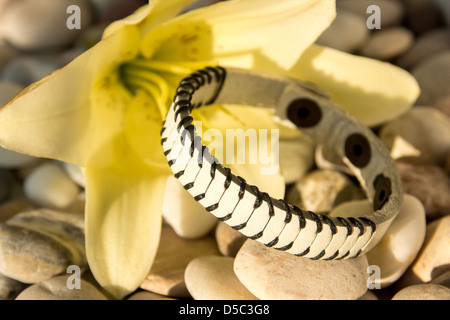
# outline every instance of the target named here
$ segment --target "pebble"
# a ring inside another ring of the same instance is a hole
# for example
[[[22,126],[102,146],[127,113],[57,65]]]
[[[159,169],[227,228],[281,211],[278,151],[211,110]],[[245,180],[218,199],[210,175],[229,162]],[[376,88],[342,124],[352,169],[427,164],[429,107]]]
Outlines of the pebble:
[[[414,42],[414,35],[410,30],[403,27],[391,27],[389,28],[385,28],[373,33],[371,37],[361,49],[360,54],[364,56],[380,60],[388,61],[398,57],[408,51]]]
[[[84,242],[84,218],[80,215],[43,209],[18,213],[0,226],[0,273],[9,277],[25,283],[36,283],[50,278],[66,271],[67,267],[73,264],[83,268],[87,264],[85,255]]]
[[[424,205],[426,214],[428,219],[433,219],[450,214],[450,197],[448,196],[450,193],[450,178],[441,167],[433,166],[424,166],[408,164],[408,163],[397,162],[397,166],[404,192],[412,195],[418,198],[422,203]]]
[[[145,3],[144,1],[140,0],[129,0],[125,1],[101,1],[97,1],[97,5],[101,5],[101,11],[98,12],[99,21],[103,23],[109,23],[126,17],[131,14],[137,9]]]
[[[359,50],[369,37],[369,30],[366,25],[366,19],[364,19],[359,15],[351,11],[345,10],[339,10],[335,19],[328,29],[317,39],[317,43],[321,45],[327,46],[332,48],[350,53]]]
[[[14,187],[16,183],[15,178],[12,173],[8,170],[7,170],[0,168],[0,203],[8,199],[12,194]]]
[[[448,50],[435,55],[423,61],[411,70],[421,89],[421,93],[416,103],[420,105],[432,105],[437,99],[448,96],[450,95],[450,50]]]
[[[7,277],[1,274],[0,275],[0,300],[11,300],[15,298],[26,286],[27,285],[18,281]]]
[[[405,22],[406,26],[414,32],[419,34],[435,29],[444,24],[444,18],[439,7],[430,0],[402,0],[406,11],[406,17]]]
[[[437,99],[435,103],[431,106],[433,107],[445,114],[448,117],[450,117],[450,96],[448,96],[441,98]]]
[[[92,284],[80,278],[80,289],[70,289],[67,284],[68,278],[71,275],[64,275],[52,278],[33,285],[25,289],[17,296],[16,300],[107,300],[107,298]]]
[[[419,36],[413,46],[407,52],[397,59],[396,64],[406,69],[411,69],[416,66],[421,62],[428,59],[434,55],[450,50],[450,28],[443,28],[428,32]]]
[[[314,160],[313,156],[314,152],[314,144],[312,140],[304,134],[298,138],[292,139],[281,139],[279,142],[279,156],[279,162],[281,169],[281,173],[285,180],[285,184],[290,184],[295,182],[302,178],[314,165]]]
[[[6,221],[15,215],[21,212],[26,211],[33,209],[33,206],[23,197],[19,197],[17,198],[13,198],[1,204],[0,205],[0,223],[2,223]]]
[[[190,297],[184,279],[185,270],[190,261],[200,256],[211,255],[220,255],[214,238],[209,236],[193,240],[187,240],[180,237],[175,233],[171,227],[165,225],[162,229],[162,233],[158,251],[151,269],[148,275],[141,285],[141,288],[161,295],[173,297]]]
[[[381,29],[391,26],[399,24],[404,16],[405,12],[403,4],[397,0],[371,0],[370,2],[358,0],[339,0],[336,5],[338,13],[340,9],[344,9],[352,11],[358,14],[366,21],[373,13],[367,13],[367,9],[369,5],[375,5],[380,8],[381,16]]]
[[[292,204],[317,213],[322,213],[330,211],[334,207],[341,203],[363,197],[362,193],[354,183],[346,176],[342,173],[330,170],[314,170],[298,182],[295,185],[289,192],[287,196],[288,202]]]
[[[140,291],[138,292],[133,294],[125,300],[175,300],[175,299],[160,295],[152,292],[146,291]]]
[[[179,181],[174,177],[170,176],[167,181],[163,199],[162,214],[165,220],[174,230],[179,236],[188,239],[193,239],[203,237],[214,229],[218,221],[216,217],[210,213],[206,211],[204,207],[197,202],[183,187]]]
[[[61,162],[62,167],[64,170],[73,181],[79,186],[83,188],[85,188],[85,179],[84,174],[81,168],[80,167],[73,164],[68,163],[64,162]]]
[[[58,163],[52,161],[48,161],[35,168],[26,178],[24,182],[24,193],[28,200],[38,206],[56,209],[58,209],[66,207],[73,202],[79,193],[80,189],[70,178],[64,171]]]
[[[450,270],[449,270],[445,272],[433,279],[430,283],[441,285],[446,287],[450,289]]]
[[[314,155],[315,161],[316,166],[320,169],[327,169],[337,171],[352,176],[354,175],[350,169],[335,152],[331,149],[323,145],[317,145]]]
[[[41,0],[39,1],[27,0],[21,1],[9,1],[2,10],[0,17],[0,23],[1,37],[18,49],[25,51],[34,51],[61,47],[70,44],[81,31],[78,29],[71,29],[67,28],[67,21],[69,16],[66,12],[69,5],[76,5],[80,7],[81,17],[81,29],[86,27],[92,22],[91,9],[90,4],[88,0],[62,0],[58,1],[50,0]]]
[[[450,7],[448,3],[448,0],[429,0],[435,3],[439,8],[439,9],[444,15],[447,25],[450,25]]]
[[[374,284],[383,288],[392,284],[400,278],[414,260],[420,250],[425,238],[426,227],[425,210],[419,199],[405,193],[402,206],[400,211],[388,229],[380,242],[366,254],[370,265],[377,265],[380,269],[380,278],[376,279]]]
[[[437,109],[429,107],[419,107],[415,106],[404,114],[383,126],[380,131],[379,137],[388,148],[393,158],[415,164],[432,165],[443,166],[447,154],[450,149],[450,119]]]
[[[425,283],[430,281],[450,270],[450,216],[446,216],[428,223],[426,231],[426,237],[423,246],[416,259],[405,275],[404,283],[406,284]]]
[[[236,230],[232,228],[224,222],[218,222],[215,232],[215,236],[219,251],[222,255],[231,257],[235,257],[237,253],[247,238],[243,234]]]
[[[434,284],[419,284],[417,285],[409,286],[399,291],[391,300],[450,300],[450,289],[440,285]]]
[[[2,69],[7,62],[17,54],[16,50],[14,49],[3,40],[0,40],[0,70]],[[1,2],[0,4],[0,11],[1,9]]]
[[[363,255],[353,259],[334,261],[311,260],[303,257],[299,257],[267,247],[263,244],[249,239],[244,244],[235,259],[234,268],[235,273],[240,281],[257,298],[265,300],[335,300],[354,300],[362,296],[367,290],[367,272],[368,264],[367,257]]]
[[[185,280],[188,291],[195,300],[256,300],[258,299],[245,288],[236,276],[233,270],[234,259],[230,257],[208,256],[202,256],[191,261],[188,265],[185,272]]]
[[[52,72],[58,69],[60,65],[56,63],[53,56],[22,55],[10,60],[4,67],[0,75],[0,78],[4,80],[19,83],[24,86],[27,86],[41,79]]]

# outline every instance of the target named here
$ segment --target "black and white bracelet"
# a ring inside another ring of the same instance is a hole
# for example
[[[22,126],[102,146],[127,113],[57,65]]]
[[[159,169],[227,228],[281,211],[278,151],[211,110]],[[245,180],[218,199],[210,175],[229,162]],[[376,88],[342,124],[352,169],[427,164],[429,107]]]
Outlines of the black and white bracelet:
[[[168,112],[161,131],[161,142],[169,164],[175,176],[189,193],[209,212],[246,236],[273,248],[313,259],[331,260],[353,258],[369,250],[379,241],[401,208],[402,192],[395,164],[383,144],[370,130],[341,108],[332,103],[323,93],[313,86],[293,79],[261,72],[217,67],[209,67],[191,74],[180,82],[173,103]],[[230,169],[223,166],[212,156],[197,134],[191,115],[192,109],[213,103],[250,105],[274,109],[276,118],[283,124],[292,126],[313,137],[316,142],[334,150],[343,160],[359,180],[373,206],[373,214],[360,217],[332,217],[316,214],[291,205],[283,200],[276,199],[232,173]]]

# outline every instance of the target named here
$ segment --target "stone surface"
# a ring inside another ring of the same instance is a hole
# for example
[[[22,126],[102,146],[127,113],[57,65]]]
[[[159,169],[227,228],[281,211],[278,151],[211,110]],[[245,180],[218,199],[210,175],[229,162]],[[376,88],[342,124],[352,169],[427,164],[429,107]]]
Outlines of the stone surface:
[[[174,230],[179,236],[188,239],[194,239],[204,236],[214,229],[218,221],[216,217],[210,213],[206,211],[204,207],[199,204],[183,187],[179,181],[174,177],[170,176],[167,181],[163,200],[162,213],[165,220]]]
[[[450,269],[450,216],[447,216],[433,221],[427,225],[426,236],[423,246],[412,266],[408,270],[406,275],[407,279],[407,283],[423,283],[428,282],[444,273]]]
[[[436,108],[438,110],[443,113],[448,117],[450,117],[450,96],[445,96],[447,97],[440,98],[436,100],[432,107]]]
[[[421,93],[417,101],[417,104],[426,105],[432,105],[437,99],[448,96],[450,95],[450,49],[441,53],[432,56],[422,62],[412,69],[412,74],[416,79],[421,89]]]
[[[148,275],[141,285],[141,288],[159,294],[172,297],[190,297],[189,293],[186,288],[184,277],[185,270],[190,261],[200,256],[209,255],[220,255],[213,237],[208,236],[200,239],[192,240],[181,239],[169,226],[163,226],[161,238],[157,254],[151,269]]]
[[[56,209],[60,209],[66,207],[73,202],[80,191],[79,187],[72,180],[56,162],[50,161],[40,165],[31,172],[26,178],[24,182],[24,191],[27,199],[38,206]]]
[[[414,35],[410,30],[402,27],[392,27],[390,28],[382,29],[374,33],[362,48],[360,52],[362,55],[376,59],[387,61],[398,57],[408,51],[414,43]]]
[[[404,7],[406,11],[405,23],[407,27],[416,33],[420,34],[437,28],[444,24],[444,18],[439,7],[435,5],[432,1],[426,0],[402,0]]]
[[[1,274],[0,275],[0,300],[10,300],[15,298],[26,286],[27,285],[18,281],[7,277]]]
[[[366,20],[359,15],[351,11],[345,10],[339,10],[335,19],[329,28],[317,39],[317,43],[326,46],[350,53],[355,51],[361,48],[365,41],[367,41],[369,37],[369,30],[366,25]]]
[[[446,287],[450,289],[450,270],[449,270],[445,272],[433,279],[430,283],[435,284],[441,285]]]
[[[50,278],[66,271],[68,266],[74,264],[82,267],[86,266],[84,235],[84,218],[80,215],[60,212],[44,209],[18,213],[0,226],[0,273],[24,283],[36,283]]]
[[[127,300],[176,300],[165,296],[163,296],[152,292],[146,291],[139,291],[139,292],[132,294],[129,298],[128,296]]]
[[[14,198],[7,201],[1,204],[0,205],[0,223],[2,223],[9,219],[20,212],[27,211],[33,208],[33,207],[25,198],[21,197],[19,198]]]
[[[391,300],[450,300],[450,289],[440,285],[432,284],[418,284],[420,285],[415,285],[407,287],[399,291]]]
[[[398,162],[397,166],[404,192],[412,195],[416,197],[421,201],[425,208],[427,218],[431,219],[436,218],[450,214],[450,197],[448,196],[450,193],[450,179],[442,168],[435,166],[424,166],[414,165],[406,163]]]
[[[365,255],[354,259],[334,261],[311,260],[307,258],[299,257],[267,247],[260,243],[252,240],[247,240],[236,256],[234,270],[241,283],[253,294],[260,299],[275,299],[286,300],[290,299],[327,300],[335,299],[342,300],[359,299],[367,290],[367,273],[368,263]]]
[[[191,261],[188,265],[185,272],[185,280],[188,291],[195,300],[256,300],[257,298],[247,290],[237,278],[233,270],[234,259],[229,257],[209,256],[202,256]]]
[[[414,107],[401,116],[383,126],[380,131],[379,137],[388,148],[393,158],[416,164],[442,165],[445,161],[445,157],[450,149],[450,118],[446,117],[443,113],[433,108],[427,107]]]
[[[413,46],[405,54],[398,58],[399,59],[395,62],[400,66],[407,69],[411,69],[419,63],[429,58],[434,55],[445,51],[450,50],[450,29],[446,28],[435,30],[426,33],[417,38]]]
[[[37,55],[20,55],[10,60],[4,67],[0,75],[1,78],[7,81],[11,81],[22,85],[27,86],[34,82],[39,80],[62,66],[57,63],[53,56]]]
[[[400,278],[414,260],[422,246],[425,236],[426,226],[425,211],[420,201],[411,195],[405,194],[401,210],[388,229],[380,242],[366,254],[368,259],[369,265],[377,265],[380,269],[380,278],[375,280],[374,284],[383,288],[392,284]]]
[[[343,202],[355,199],[359,199],[362,197],[362,193],[354,183],[347,177],[343,174],[332,170],[314,170],[296,183],[294,188],[288,193],[287,198],[288,202],[294,205],[297,205],[305,209],[318,213],[328,212],[334,207]]]
[[[75,165],[68,163],[63,162],[62,164],[61,162],[62,167],[64,170],[73,181],[80,186],[80,187],[85,188],[85,178],[83,172],[81,168]]]
[[[88,282],[80,278],[80,289],[70,289],[66,282],[71,280],[67,278],[71,275],[63,275],[61,276],[55,277],[33,285],[24,290],[17,296],[16,300],[107,300],[107,298],[94,286]]]
[[[371,0],[370,3],[365,1],[357,0],[338,0],[337,3],[338,12],[341,8],[342,9],[350,10],[358,14],[366,21],[371,14],[366,12],[369,5],[375,5],[380,8],[381,16],[381,29],[391,26],[396,25],[400,23],[405,13],[404,6],[400,1],[396,0]]]
[[[218,222],[215,232],[215,236],[219,251],[222,255],[226,256],[235,257],[237,253],[247,238],[243,234],[236,230],[232,228],[224,222]]]
[[[8,170],[7,170],[0,168],[0,203],[8,199],[12,194],[15,187],[16,181],[15,176]]]
[[[91,23],[91,8],[88,0],[62,0],[58,1],[48,0],[32,1],[34,0],[24,0],[20,1],[9,1],[2,10],[0,17],[0,22],[1,36],[18,49],[26,51],[31,51],[40,50],[64,46],[72,42],[79,33],[80,30],[67,28],[67,20],[69,16],[66,12],[69,5],[76,5],[80,7],[81,17],[81,29],[84,28]]]

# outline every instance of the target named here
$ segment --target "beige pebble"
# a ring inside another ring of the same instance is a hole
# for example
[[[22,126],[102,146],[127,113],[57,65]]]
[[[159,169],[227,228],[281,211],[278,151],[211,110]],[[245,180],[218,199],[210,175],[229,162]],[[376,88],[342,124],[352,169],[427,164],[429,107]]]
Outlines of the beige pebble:
[[[450,270],[447,271],[434,278],[430,283],[441,285],[446,287],[450,289]]]
[[[62,162],[61,165],[64,170],[73,181],[78,185],[83,188],[85,188],[85,183],[86,183],[84,175],[82,168],[73,164]]]
[[[233,270],[234,259],[230,257],[208,256],[202,256],[191,261],[188,265],[185,272],[185,280],[187,288],[191,295],[196,300],[256,300],[257,298],[247,290],[237,278]]]
[[[404,4],[406,11],[406,17],[405,22],[406,26],[414,32],[420,34],[437,28],[443,24],[444,17],[439,7],[434,4],[433,1],[427,0],[402,0]]]
[[[424,166],[408,164],[408,163],[397,162],[397,166],[404,192],[412,195],[418,198],[422,203],[424,205],[427,218],[431,219],[436,218],[450,214],[450,197],[448,196],[450,193],[450,179],[442,168],[435,166]]]
[[[446,216],[433,221],[427,225],[426,236],[423,246],[412,266],[408,269],[408,273],[407,275],[411,282],[420,283],[428,282],[442,274],[450,269],[450,216]]]
[[[450,117],[450,96],[448,96],[441,98],[437,99],[433,105],[431,106],[433,107],[445,114],[448,117]]]
[[[396,63],[400,66],[406,69],[410,69],[414,67],[421,62],[429,58],[434,55],[445,51],[450,49],[450,29],[446,28],[431,31],[424,34],[419,37],[411,48],[400,57],[397,59]]]
[[[107,298],[94,286],[88,282],[80,278],[79,289],[75,288],[71,289],[68,283],[70,275],[61,275],[33,285],[24,290],[17,296],[16,300],[107,300]]]
[[[27,285],[23,283],[0,274],[0,301],[3,300],[10,300],[15,298],[22,290],[26,288]]]
[[[292,204],[317,213],[322,213],[330,211],[334,207],[341,203],[363,197],[362,193],[352,181],[342,173],[331,170],[314,170],[299,181],[295,185],[289,192],[287,196],[288,202]]]
[[[66,207],[75,200],[80,191],[80,189],[56,162],[50,161],[51,162],[46,162],[34,169],[26,178],[24,182],[24,192],[27,199],[38,206],[56,209],[60,209]]]
[[[280,300],[354,300],[362,296],[367,290],[367,273],[368,263],[365,255],[353,259],[333,261],[312,260],[269,248],[258,242],[248,239],[236,256],[234,270],[241,283],[253,294],[259,299]]]
[[[450,289],[440,285],[432,284],[419,284],[417,285],[409,286],[399,291],[391,300],[450,300]]]
[[[369,30],[366,25],[366,20],[359,15],[349,10],[339,10],[335,19],[328,29],[317,39],[317,43],[326,46],[343,51],[351,53],[361,48],[364,43],[369,37]]]
[[[232,228],[224,222],[218,222],[215,232],[215,236],[220,253],[225,256],[235,257],[237,253],[247,238],[243,234],[236,230]]]
[[[392,27],[390,28],[382,29],[374,33],[362,48],[360,52],[361,55],[376,59],[388,61],[395,58],[407,52],[413,44],[414,40],[414,34],[409,30],[402,27]]]
[[[417,81],[421,89],[421,93],[417,101],[417,104],[424,105],[432,105],[437,99],[448,96],[450,95],[450,50],[448,50],[432,56],[422,62],[412,69],[412,74]]]
[[[220,255],[214,238],[209,236],[203,238],[192,240],[187,240],[180,237],[175,233],[171,227],[163,225],[161,238],[157,254],[151,269],[148,275],[141,285],[141,288],[162,295],[173,297],[190,297],[189,293],[186,288],[184,280],[184,274],[186,267],[190,261],[200,256],[209,255]]]
[[[9,277],[25,283],[36,283],[50,278],[66,271],[68,266],[74,264],[82,268],[86,267],[84,232],[84,220],[81,215],[55,211],[46,209],[21,212],[0,225],[0,272]]]
[[[152,292],[146,291],[139,291],[139,292],[132,294],[129,298],[128,296],[127,300],[175,300],[175,299],[160,295]]]
[[[380,9],[381,17],[381,29],[391,26],[396,25],[400,23],[405,13],[403,4],[397,0],[371,0],[370,2],[358,0],[340,0],[336,3],[338,12],[342,9],[350,10],[358,14],[365,20],[366,20],[370,17],[372,13],[367,14],[367,9],[369,5],[377,5]]]
[[[25,198],[21,197],[22,198],[14,198],[0,204],[0,223],[2,223],[19,213],[25,211],[32,209],[33,207]]]
[[[183,187],[179,181],[171,175],[167,180],[166,188],[164,193],[162,209],[162,213],[165,220],[174,230],[179,236],[188,239],[192,239],[199,238],[204,236],[214,229],[218,221],[216,217],[210,213],[206,211],[204,207],[197,202]]]
[[[442,165],[450,148],[450,118],[446,117],[442,112],[430,107],[414,107],[401,116],[383,126],[380,131],[379,137],[388,148],[393,158],[415,164]]]
[[[371,292],[373,291],[368,290],[365,294],[358,299],[359,300],[379,300],[375,293]]]
[[[305,135],[300,136],[300,137],[287,140],[282,138],[279,142],[279,156],[279,162],[281,169],[281,173],[285,180],[285,184],[290,184],[295,182],[302,178],[313,166],[314,162],[313,154],[314,152],[314,144],[312,140]]]
[[[14,46],[21,50],[28,51],[47,49],[66,45],[72,42],[82,29],[89,25],[92,19],[90,5],[88,0],[62,0],[58,1],[50,0],[42,0],[38,1],[29,0],[9,1],[2,10],[0,17],[0,22],[1,36]],[[70,15],[65,12],[70,5],[76,5],[80,7],[81,15],[81,29],[71,29],[67,28],[67,21]]]
[[[420,201],[411,195],[405,194],[402,206],[400,211],[391,224],[380,242],[366,254],[370,265],[375,265],[379,267],[380,271],[380,277],[374,281],[374,285],[384,288],[392,284],[400,278],[414,260],[422,246],[425,237],[426,227],[425,211]]]

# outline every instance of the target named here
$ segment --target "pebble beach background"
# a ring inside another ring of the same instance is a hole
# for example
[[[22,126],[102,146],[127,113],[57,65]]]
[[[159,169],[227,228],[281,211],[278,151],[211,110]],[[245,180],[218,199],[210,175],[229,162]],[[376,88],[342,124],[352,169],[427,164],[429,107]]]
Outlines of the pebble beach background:
[[[157,256],[151,270],[140,289],[124,299],[144,300],[191,299],[246,300],[269,299],[421,300],[450,300],[450,0],[337,0],[337,18],[329,29],[318,39],[318,43],[344,51],[393,63],[411,72],[420,85],[422,92],[415,106],[402,116],[374,129],[396,159],[405,194],[402,210],[379,245],[367,254],[351,260],[335,261],[313,261],[277,251],[245,238],[204,211],[172,177],[168,182],[163,211],[165,220]],[[84,251],[84,181],[80,169],[69,164],[27,156],[0,148],[0,299],[37,300],[55,299],[82,300],[112,299],[96,282],[89,270]],[[0,105],[4,104],[23,88],[64,65],[99,41],[103,30],[111,22],[126,16],[147,1],[138,0],[0,0]],[[325,151],[301,140],[280,142],[281,161],[287,185],[286,200],[315,212],[339,215],[365,212],[368,206],[361,190],[347,171]],[[65,29],[67,17],[66,8],[72,4],[79,5],[82,13],[82,30]],[[381,29],[369,30],[366,25],[368,6],[374,4],[381,8]],[[80,290],[67,287],[69,265],[79,266],[83,272]],[[200,1],[201,5],[216,1]]]

